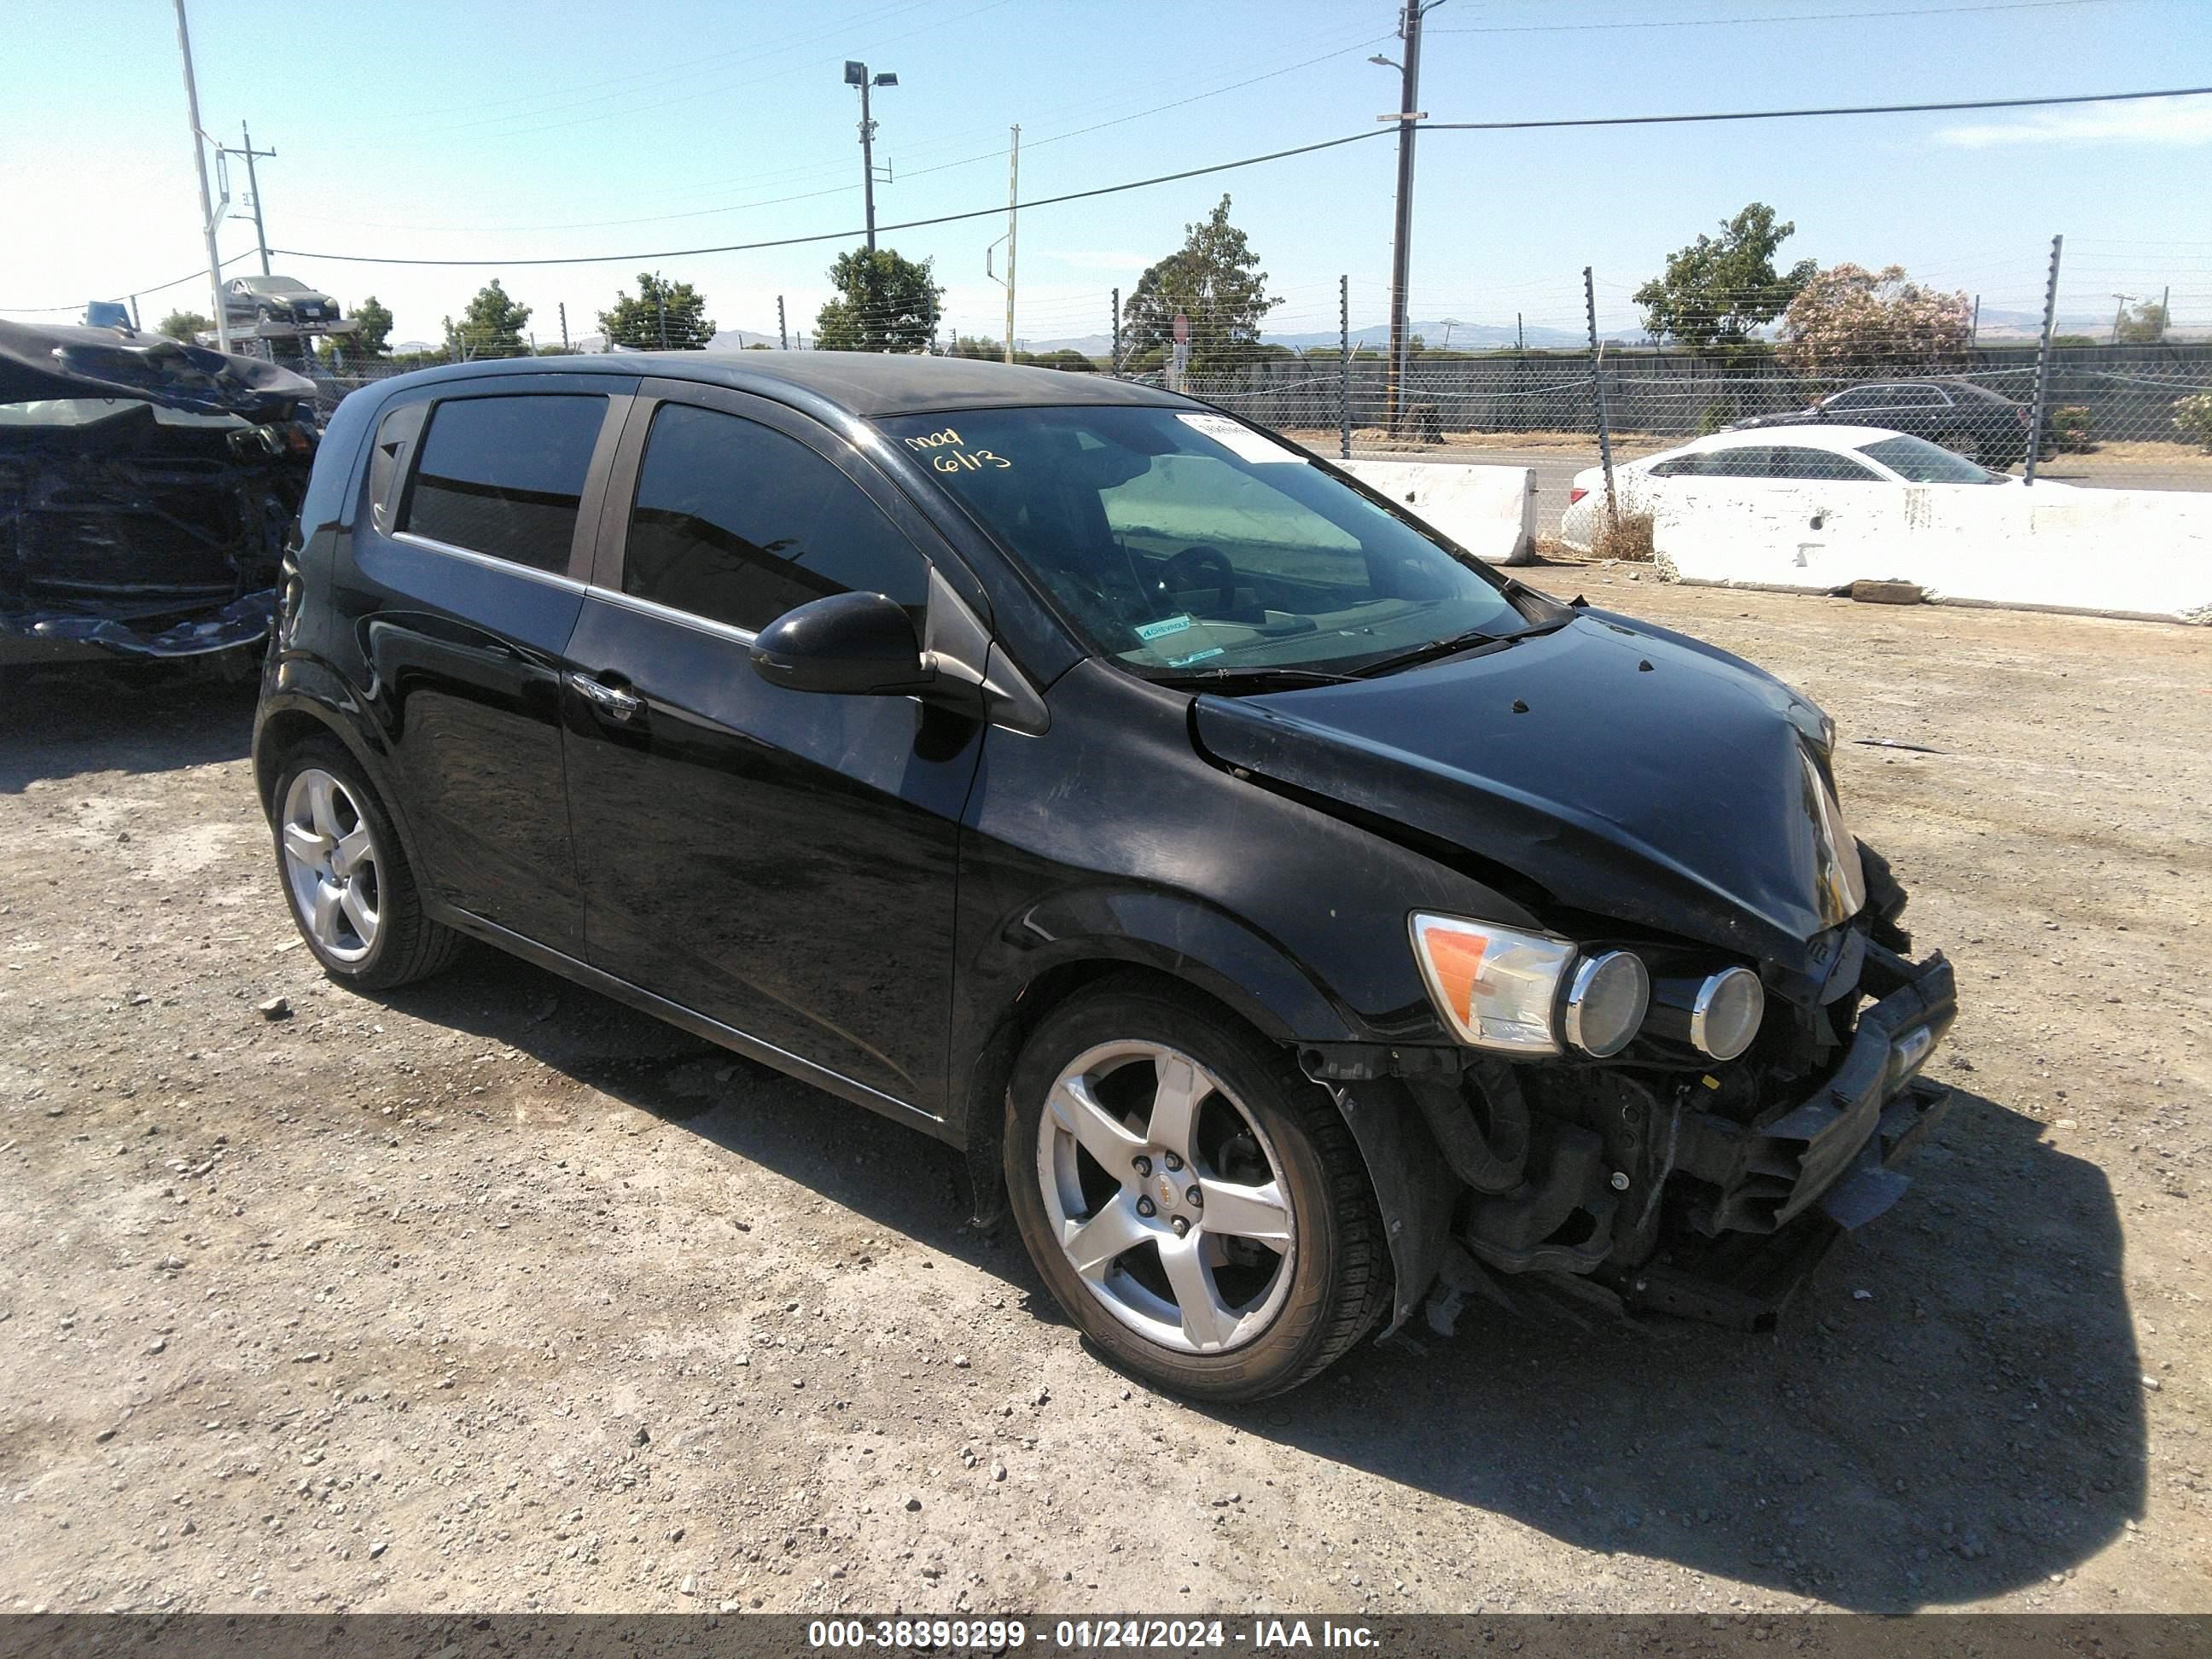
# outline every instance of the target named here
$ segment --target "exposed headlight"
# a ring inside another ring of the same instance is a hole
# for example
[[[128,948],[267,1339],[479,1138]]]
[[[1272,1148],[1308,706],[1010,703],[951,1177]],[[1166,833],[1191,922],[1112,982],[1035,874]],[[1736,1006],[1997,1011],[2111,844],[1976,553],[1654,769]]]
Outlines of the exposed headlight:
[[[1758,975],[1745,968],[1735,965],[1712,975],[1703,983],[1691,1009],[1690,1039],[1698,1049],[1717,1060],[1729,1060],[1742,1054],[1756,1036],[1763,1017],[1764,990]]]
[[[1566,1042],[1596,1058],[1605,1058],[1619,1052],[1632,1038],[1643,1022],[1649,1002],[1650,976],[1641,959],[1630,951],[1614,951],[1583,960],[1575,971],[1565,1006],[1564,1024]]]
[[[1658,981],[1653,990],[1649,1028],[1654,1035],[1688,1043],[1715,1060],[1729,1060],[1743,1054],[1756,1036],[1764,1015],[1764,989],[1758,975],[1746,967],[1731,966],[1704,977],[1669,976]]]
[[[1566,940],[1460,918],[1418,914],[1411,919],[1414,951],[1431,998],[1461,1041],[1475,1047],[1531,1054],[1557,1054],[1562,1049],[1553,1018],[1561,981],[1576,955],[1576,946]]]

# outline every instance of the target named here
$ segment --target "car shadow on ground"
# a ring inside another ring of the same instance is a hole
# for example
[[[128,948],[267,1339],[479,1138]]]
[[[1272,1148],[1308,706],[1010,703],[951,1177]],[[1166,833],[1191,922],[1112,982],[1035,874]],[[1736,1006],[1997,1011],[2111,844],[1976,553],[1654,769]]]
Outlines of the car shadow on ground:
[[[2034,1119],[1960,1091],[1950,1120],[1917,1155],[1914,1185],[1893,1211],[1840,1243],[1772,1334],[1755,1337],[1664,1320],[1628,1325],[1590,1314],[1526,1321],[1470,1308],[1447,1337],[1419,1321],[1290,1396],[1208,1413],[1248,1433],[1508,1519],[1583,1550],[1632,1557],[1862,1610],[1902,1610],[1979,1600],[2035,1584],[2075,1566],[2142,1513],[2147,1446],[2140,1361],[2124,1289],[2120,1218],[2101,1169],[2051,1149]],[[974,1229],[962,1157],[925,1137],[533,969],[478,948],[451,975],[388,996],[392,1007],[504,1042],[1006,1283],[1042,1321],[1065,1324],[1008,1225]],[[1470,1605],[1497,1595],[1470,1583],[1447,1598]]]
[[[20,794],[33,781],[55,781],[107,770],[152,775],[244,757],[249,748],[257,688],[250,672],[226,677],[208,667],[89,663],[9,669],[0,699],[9,735],[0,747],[0,794]]]

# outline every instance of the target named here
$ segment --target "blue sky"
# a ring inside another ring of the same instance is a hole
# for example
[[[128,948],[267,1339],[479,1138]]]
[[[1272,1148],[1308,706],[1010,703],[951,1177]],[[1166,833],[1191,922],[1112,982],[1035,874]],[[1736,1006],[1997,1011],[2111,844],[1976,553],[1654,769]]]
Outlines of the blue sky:
[[[629,0],[622,6],[403,0],[298,11],[259,0],[191,0],[204,124],[230,137],[252,124],[272,243],[313,252],[481,258],[658,250],[846,230],[861,222],[856,98],[839,75],[847,57],[901,77],[878,100],[881,222],[1003,204],[1007,125],[1022,124],[1024,196],[1044,196],[1372,129],[1396,103],[1396,75],[1364,60],[1398,50],[1389,0]],[[1674,247],[1756,198],[1796,222],[1785,257],[1905,264],[1914,277],[1980,294],[1985,308],[2035,309],[2051,233],[2069,238],[2062,312],[2109,315],[2112,293],[2172,290],[2175,321],[2212,329],[2212,97],[2161,106],[1645,129],[1424,135],[1415,195],[1414,316],[1577,326],[1583,265],[1595,267],[1601,322],[1630,325],[1629,293]],[[1440,121],[2104,92],[2212,83],[2212,6],[2203,0],[2108,0],[1966,9],[1971,0],[1449,0],[1429,16],[1420,103]],[[203,258],[173,10],[168,0],[15,0],[0,129],[9,234],[0,238],[0,315],[112,294],[187,273]],[[1128,288],[1225,189],[1280,295],[1278,331],[1333,329],[1338,273],[1350,273],[1355,327],[1386,314],[1395,155],[1388,135],[1330,152],[1024,215],[1017,337],[1031,341],[1104,332],[1111,287]],[[410,269],[286,255],[276,266],[349,301],[373,291],[397,313],[396,339],[425,338],[492,274],[534,307],[539,338],[582,331],[643,264]],[[808,332],[838,240],[649,262],[702,288],[724,331],[774,331],[777,295]],[[884,235],[908,255],[933,257],[962,331],[1000,332],[1004,298],[983,269],[1003,217]],[[207,309],[204,283],[145,297],[149,322],[179,302]],[[235,213],[221,234],[226,256],[251,249],[252,226]]]

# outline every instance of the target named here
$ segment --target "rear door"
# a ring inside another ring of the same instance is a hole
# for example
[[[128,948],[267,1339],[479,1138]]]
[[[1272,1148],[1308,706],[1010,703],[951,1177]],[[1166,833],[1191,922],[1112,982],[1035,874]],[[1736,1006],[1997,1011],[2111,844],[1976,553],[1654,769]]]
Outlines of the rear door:
[[[923,617],[933,559],[974,592],[919,514],[871,465],[829,430],[775,403],[718,388],[647,380],[630,416],[611,480],[597,564],[569,651],[574,665],[567,696],[568,781],[586,899],[588,960],[603,969],[876,1096],[934,1118],[942,1111],[950,1001],[958,819],[981,754],[981,723],[907,699],[799,693],[768,685],[750,666],[755,632],[793,606],[841,591],[878,591]]]
[[[336,587],[353,605],[392,753],[422,878],[437,898],[507,931],[571,957],[583,954],[583,900],[570,837],[562,770],[560,692],[568,639],[581,608],[605,480],[634,381],[599,375],[513,375],[433,385],[387,410],[380,420],[370,464],[371,509],[357,525],[351,555],[356,569]]]

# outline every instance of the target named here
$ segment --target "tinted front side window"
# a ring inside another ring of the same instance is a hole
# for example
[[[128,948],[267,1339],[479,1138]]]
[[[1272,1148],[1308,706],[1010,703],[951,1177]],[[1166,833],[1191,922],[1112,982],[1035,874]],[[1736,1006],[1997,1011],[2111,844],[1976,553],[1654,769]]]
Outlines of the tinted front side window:
[[[439,404],[433,411],[401,528],[428,538],[548,572],[566,573],[583,488],[606,406],[602,396],[532,394],[455,399]]]
[[[667,404],[658,410],[647,441],[629,531],[623,578],[623,592],[692,614],[756,632],[797,605],[851,590],[884,593],[919,616],[927,599],[927,563],[858,487],[832,464],[792,438],[750,420],[684,404]]]
[[[1900,435],[1861,447],[1861,453],[1895,471],[1909,482],[1984,484],[2003,482],[2002,477],[1926,440],[1907,435]]]
[[[1875,482],[1879,477],[1870,470],[1834,452],[1798,447],[1783,447],[1775,452],[1771,477],[1797,480]]]

